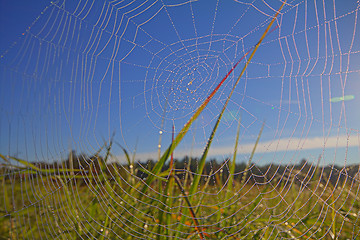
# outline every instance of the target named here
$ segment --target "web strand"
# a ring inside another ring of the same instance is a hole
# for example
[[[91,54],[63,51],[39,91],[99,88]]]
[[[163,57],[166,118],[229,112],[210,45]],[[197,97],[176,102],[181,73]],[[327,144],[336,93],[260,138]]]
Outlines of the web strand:
[[[360,165],[359,101],[360,53],[359,1],[292,0],[285,2],[281,0],[225,1],[214,0],[78,1],[57,0],[50,3],[20,30],[15,42],[5,48],[0,57],[0,172],[2,186],[0,192],[0,235],[10,239],[190,239],[279,239],[359,239]],[[163,145],[175,150],[164,160]],[[16,23],[3,35],[6,39],[16,30]],[[273,26],[262,41],[261,36],[273,20]],[[203,150],[211,143],[210,151]],[[256,55],[249,54],[256,48]],[[19,14],[24,6],[18,6]]]

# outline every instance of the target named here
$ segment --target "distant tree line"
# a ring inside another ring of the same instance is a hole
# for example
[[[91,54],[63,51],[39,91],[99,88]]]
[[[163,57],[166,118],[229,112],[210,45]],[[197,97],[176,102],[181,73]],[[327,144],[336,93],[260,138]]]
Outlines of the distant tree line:
[[[360,181],[360,164],[343,167],[335,165],[321,166],[317,166],[308,162],[306,159],[302,159],[298,164],[287,165],[269,164],[260,166],[251,163],[249,167],[245,162],[236,163],[235,167],[234,176],[234,181],[243,181],[249,183],[266,183],[271,181],[276,183],[293,182],[296,184],[301,185],[307,184],[310,182],[317,182],[324,184],[331,183],[334,187],[342,184],[346,181]],[[229,174],[230,158],[220,163],[215,159],[211,159],[206,162],[202,175],[209,175],[211,179],[208,184],[215,184],[219,180],[223,183],[227,181]],[[199,160],[198,158],[193,158],[185,157],[181,160],[175,159],[174,166],[180,179],[184,179],[187,172],[194,175],[197,171]],[[151,169],[155,165],[156,161],[152,160],[148,160],[144,165]],[[147,174],[143,172],[138,172],[138,176],[141,178],[146,178]],[[169,168],[169,161],[164,166],[162,170],[164,171]],[[242,179],[245,174],[246,179]],[[319,182],[319,177],[322,180]],[[205,181],[206,177],[202,179]]]
[[[360,164],[342,167],[336,165],[320,166],[314,165],[303,159],[298,164],[286,165],[269,164],[262,166],[251,164],[248,166],[243,162],[235,164],[234,181],[242,181],[248,184],[273,182],[271,184],[283,184],[294,183],[299,185],[316,184],[331,184],[336,188],[345,182],[360,181]],[[104,157],[97,155],[76,154],[76,151],[71,151],[66,159],[62,161],[57,161],[52,163],[36,162],[32,164],[41,169],[67,169],[70,171],[59,171],[58,174],[62,175],[72,173],[72,174],[83,175],[85,180],[86,176],[90,174],[93,176],[104,174],[111,178],[119,174],[124,177],[128,174],[132,174],[136,178],[144,180],[148,175],[146,171],[142,170],[144,168],[149,171],[155,166],[156,161],[150,159],[144,162],[136,162],[131,168],[128,163],[120,163],[114,162],[106,163]],[[209,159],[206,163],[204,168],[202,182],[208,181],[209,185],[225,183],[229,177],[230,158],[220,163],[215,159]],[[186,176],[191,179],[197,171],[199,159],[195,158],[184,157],[183,159],[174,159],[174,163],[173,168],[180,180],[184,180]],[[170,166],[170,160],[163,166],[162,171],[168,170]],[[32,174],[34,178],[37,174]],[[245,175],[247,179],[243,179]],[[11,169],[6,170],[11,172]]]

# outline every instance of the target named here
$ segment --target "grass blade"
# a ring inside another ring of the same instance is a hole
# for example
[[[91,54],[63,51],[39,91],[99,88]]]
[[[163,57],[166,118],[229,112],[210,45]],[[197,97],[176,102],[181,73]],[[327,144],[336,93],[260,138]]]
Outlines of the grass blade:
[[[241,124],[241,115],[240,118],[238,121],[238,125],[236,137],[235,143],[234,150],[233,158],[229,168],[229,177],[227,185],[228,185],[227,188],[228,192],[227,190],[226,198],[227,200],[230,196],[231,191],[232,193],[234,175],[235,169],[236,159],[238,144],[240,132]]]
[[[195,225],[195,228],[199,235],[200,239],[205,239],[205,237],[202,231],[199,227],[199,224],[197,220],[196,215],[194,211],[190,200],[189,199],[189,198],[181,184],[180,180],[179,179],[176,175],[172,176],[174,177],[176,182],[185,198],[185,200],[187,203],[189,207],[189,210],[190,212]]]
[[[24,160],[14,157],[10,156],[7,158],[14,160],[19,163],[38,172],[42,172],[42,169],[41,169],[37,167],[33,164]],[[5,158],[3,157],[5,156],[1,155],[2,158]]]
[[[6,185],[6,183],[5,176],[2,180],[2,185],[4,197],[4,210],[7,212],[11,212],[11,203],[8,193]]]
[[[254,146],[251,154],[246,167],[244,171],[244,174],[240,182],[240,185],[243,185],[245,183],[251,163],[256,150],[258,144],[261,136],[262,134],[263,129],[265,125],[265,121],[264,121],[260,131],[257,138],[256,142]]]
[[[195,192],[198,187],[201,177],[202,173],[204,169],[206,158],[212,142],[218,126],[220,122],[222,115],[222,113],[221,113],[218,118],[216,123],[212,131],[209,139],[206,146],[201,158],[200,159],[198,168],[191,185],[189,192],[190,199],[191,201]]]

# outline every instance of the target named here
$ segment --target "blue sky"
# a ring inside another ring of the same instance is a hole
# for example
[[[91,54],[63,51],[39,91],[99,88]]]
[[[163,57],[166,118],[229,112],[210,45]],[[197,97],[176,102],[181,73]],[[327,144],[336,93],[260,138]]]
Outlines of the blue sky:
[[[136,150],[139,159],[156,158],[160,135],[162,135],[162,150],[170,144],[173,124],[177,132],[237,61],[256,44],[282,1],[218,1],[214,0],[184,1],[81,1],[77,4],[66,1],[14,1],[2,0],[0,23],[0,62],[1,122],[0,152],[32,160],[50,161],[65,157],[71,147],[79,152],[93,153],[115,133],[115,140],[130,151]],[[256,53],[235,91],[216,136],[211,155],[221,160],[232,154],[238,117],[242,115],[239,160],[246,161],[264,120],[266,124],[255,160],[262,164],[274,162],[297,162],[303,158],[316,161],[319,155],[323,155],[323,163],[356,163],[359,159],[359,118],[360,60],[358,3],[348,0],[332,2],[312,1],[288,1],[273,28]],[[195,123],[176,151],[176,156],[191,155],[200,156],[222,106],[245,62],[244,60],[230,76]],[[332,97],[353,96],[349,101],[331,102]],[[114,154],[123,159],[120,149],[114,147]]]

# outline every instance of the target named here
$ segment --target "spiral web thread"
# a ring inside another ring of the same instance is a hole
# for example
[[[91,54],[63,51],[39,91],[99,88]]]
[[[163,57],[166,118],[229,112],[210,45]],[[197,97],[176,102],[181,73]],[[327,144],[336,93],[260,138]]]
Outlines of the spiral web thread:
[[[262,0],[246,1],[195,0],[101,1],[80,1],[76,3],[60,0],[51,2],[29,26],[17,41],[1,54],[1,111],[0,130],[1,176],[0,234],[5,239],[169,239],[201,238],[206,239],[294,239],[355,239],[360,237],[359,156],[359,122],[360,56],[359,1],[317,0],[287,1],[245,72],[221,121],[195,193],[188,193],[193,180],[198,175],[199,159],[218,116],[247,58],[246,53],[252,50],[283,2]],[[243,57],[242,61],[229,76],[179,146],[154,181],[146,186],[146,179],[161,153],[196,110],[228,72]],[[239,145],[234,155],[235,133],[240,123]],[[258,133],[264,121],[263,133]]]

